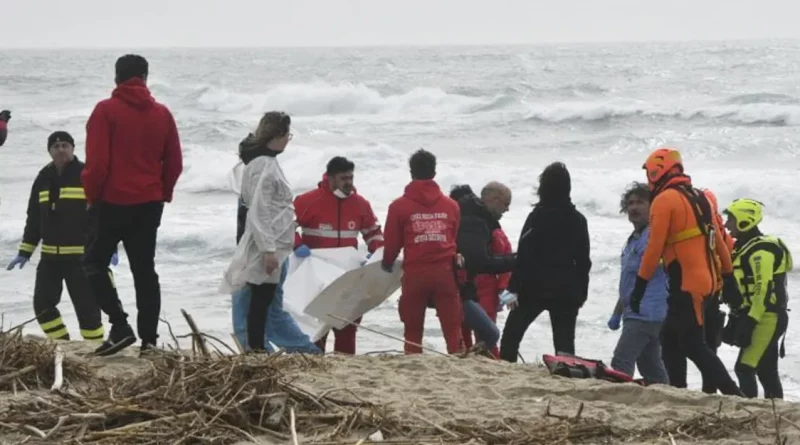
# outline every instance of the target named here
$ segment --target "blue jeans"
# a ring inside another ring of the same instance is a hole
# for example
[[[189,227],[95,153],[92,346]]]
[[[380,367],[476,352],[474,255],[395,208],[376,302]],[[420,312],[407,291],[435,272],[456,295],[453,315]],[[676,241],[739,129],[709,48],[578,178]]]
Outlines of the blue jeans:
[[[282,266],[280,281],[274,298],[267,312],[267,316],[265,336],[269,341],[265,341],[265,349],[271,353],[275,351],[270,344],[270,341],[279,347],[284,349],[288,352],[300,352],[312,354],[321,354],[320,350],[310,339],[307,335],[302,332],[290,314],[283,309],[283,285],[287,276],[289,260],[285,260]],[[247,313],[251,296],[249,286],[245,287],[232,294],[232,317],[234,332],[239,342],[245,350],[249,349],[247,341]]]
[[[660,335],[663,322],[652,322],[635,319],[625,319],[623,325],[622,333],[615,349],[611,364],[612,368],[632,376],[634,375],[635,367],[638,367],[640,373],[647,384],[670,384],[666,371],[661,352]]]
[[[500,332],[496,325],[487,314],[477,301],[471,300],[462,300],[462,307],[464,318],[464,324],[469,328],[473,330],[477,341],[483,342],[487,349],[491,349],[496,346],[500,338]]]

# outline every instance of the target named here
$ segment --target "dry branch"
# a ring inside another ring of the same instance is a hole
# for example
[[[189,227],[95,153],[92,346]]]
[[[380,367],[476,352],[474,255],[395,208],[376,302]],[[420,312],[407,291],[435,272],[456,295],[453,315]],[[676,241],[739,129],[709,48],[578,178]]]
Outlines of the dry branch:
[[[15,383],[36,393],[10,401],[0,423],[0,431],[13,433],[30,443],[97,444],[231,444],[267,435],[284,443],[312,445],[372,443],[371,434],[380,430],[383,444],[478,444],[519,445],[531,443],[554,444],[623,443],[631,441],[650,443],[667,439],[683,444],[699,440],[717,441],[752,434],[762,437],[776,437],[776,443],[785,443],[785,435],[778,431],[782,423],[795,426],[774,409],[772,422],[759,422],[758,415],[744,410],[725,415],[721,409],[679,421],[667,420],[646,429],[625,429],[592,418],[589,408],[580,402],[561,415],[552,413],[549,404],[540,420],[522,421],[509,417],[481,423],[435,422],[414,412],[404,413],[361,399],[352,389],[336,388],[316,392],[294,381],[297,375],[308,369],[324,370],[330,362],[323,357],[307,357],[300,354],[244,355],[194,355],[178,352],[165,352],[151,362],[151,368],[138,378],[105,380],[91,374],[85,364],[74,362],[68,355],[62,359],[65,381],[91,380],[97,383],[78,394],[69,389],[52,392],[46,390],[54,378],[55,345],[51,342],[24,339],[18,332],[0,334],[0,390],[10,390]],[[198,349],[204,350],[203,336],[195,325],[193,329]],[[331,396],[348,391],[352,397],[345,401]]]

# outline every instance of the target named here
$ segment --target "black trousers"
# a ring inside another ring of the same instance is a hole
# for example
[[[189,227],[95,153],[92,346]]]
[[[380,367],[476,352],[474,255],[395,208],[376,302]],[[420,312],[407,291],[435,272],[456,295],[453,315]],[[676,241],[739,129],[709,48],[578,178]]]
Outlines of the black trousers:
[[[43,257],[37,267],[33,304],[38,323],[42,329],[49,338],[68,340],[70,336],[57,307],[61,300],[64,281],[65,283],[77,317],[82,337],[87,340],[102,340],[104,336],[104,329],[102,324],[101,313],[82,267],[80,256],[69,256],[72,258],[53,258]],[[105,269],[105,273],[111,274],[110,270]]]
[[[725,395],[743,395],[721,361],[709,347],[706,341],[703,328],[696,319],[692,296],[682,291],[678,291],[670,294],[668,301],[668,311],[661,333],[662,357],[671,385],[680,388],[686,388],[687,358],[695,364],[703,376],[704,384],[712,385]]]
[[[501,340],[500,353],[500,359],[511,362],[516,362],[518,357],[520,344],[528,327],[532,324],[541,313],[545,311],[549,312],[552,328],[554,348],[556,353],[562,353],[575,354],[575,335],[576,323],[579,310],[578,305],[570,305],[554,299],[537,300],[525,299],[520,298],[518,307],[510,312],[505,324]]]
[[[137,205],[127,206],[98,203],[90,209],[91,219],[90,236],[84,260],[84,269],[93,289],[100,307],[108,316],[111,325],[127,325],[127,315],[124,311],[115,287],[109,276],[105,271],[119,242],[123,243],[129,261],[134,283],[138,315],[137,320],[137,332],[144,344],[156,344],[161,301],[159,278],[154,263],[157,240],[157,232],[161,222],[164,204],[160,202],[151,202]]]
[[[743,363],[743,357],[749,348],[741,348],[735,366],[735,370],[742,392],[749,398],[756,398],[758,394],[757,377],[763,388],[765,398],[772,398],[783,399],[783,391],[778,364],[780,356],[780,340],[786,331],[788,324],[788,315],[787,311],[780,311],[777,321],[768,344],[764,350],[756,366],[752,367]],[[762,340],[754,331],[753,343]]]
[[[250,302],[247,315],[247,331],[248,343],[251,350],[258,351],[265,351],[265,339],[266,321],[268,309],[274,298],[278,284],[266,283],[257,285],[248,283],[251,293]]]
[[[720,311],[720,301],[717,297],[712,297],[707,300],[704,310],[704,323],[703,327],[706,342],[710,350],[716,355],[721,342],[722,331],[724,327],[725,319],[725,314]],[[702,374],[702,390],[704,393],[713,394],[717,392],[717,387],[715,386],[713,376],[707,376]]]

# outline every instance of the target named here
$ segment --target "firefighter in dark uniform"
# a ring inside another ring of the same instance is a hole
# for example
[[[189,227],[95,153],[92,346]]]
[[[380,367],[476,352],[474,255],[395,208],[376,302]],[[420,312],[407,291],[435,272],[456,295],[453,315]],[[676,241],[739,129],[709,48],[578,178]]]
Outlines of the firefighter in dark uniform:
[[[18,265],[21,269],[28,261],[41,240],[41,260],[37,267],[33,304],[38,323],[49,339],[70,340],[69,333],[57,308],[65,282],[77,316],[82,337],[86,340],[103,341],[104,329],[99,308],[83,271],[81,262],[88,229],[87,203],[81,181],[81,174],[85,164],[74,156],[74,140],[68,132],[56,131],[48,139],[48,151],[52,159],[39,173],[33,184],[29,201],[23,238],[17,255],[8,266],[7,271]]]

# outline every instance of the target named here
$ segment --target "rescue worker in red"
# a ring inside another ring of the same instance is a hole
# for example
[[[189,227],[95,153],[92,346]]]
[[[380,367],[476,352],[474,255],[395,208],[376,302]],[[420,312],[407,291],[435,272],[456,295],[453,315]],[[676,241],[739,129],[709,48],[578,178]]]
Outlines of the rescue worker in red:
[[[722,332],[725,325],[726,314],[720,310],[721,300],[721,291],[723,284],[721,276],[717,277],[716,290],[705,302],[704,313],[704,331],[706,342],[711,350],[716,355],[718,349],[722,342]],[[707,189],[701,189],[709,203],[714,219],[715,224],[719,227],[722,239],[729,252],[733,252],[734,240],[726,228],[718,207],[717,198],[711,190]],[[717,389],[714,383],[713,377],[704,375],[702,381],[702,392],[710,394],[716,393]]]
[[[404,326],[405,354],[421,353],[425,313],[428,301],[434,301],[449,354],[459,353],[463,347],[461,327],[463,320],[461,302],[455,277],[456,253],[456,237],[460,220],[460,210],[458,204],[443,193],[434,179],[436,172],[436,156],[422,148],[411,156],[409,162],[412,181],[406,186],[403,196],[393,201],[389,206],[385,228],[385,241],[382,263],[383,271],[391,272],[399,253],[403,250],[403,273],[398,311]]]
[[[296,197],[294,203],[297,222],[302,232],[299,241],[301,245],[296,250],[300,252],[307,249],[346,247],[357,248],[359,235],[363,238],[370,254],[384,245],[384,239],[381,228],[369,202],[362,196],[358,194],[354,186],[354,174],[355,166],[353,162],[343,157],[337,156],[328,161],[325,174],[317,189],[305,193]],[[357,326],[361,321],[360,317],[343,329],[334,329],[335,342],[334,347],[335,352],[350,354],[356,354],[356,340]],[[316,344],[324,352],[327,339],[327,333]]]
[[[480,199],[496,220],[492,227],[492,240],[490,254],[494,256],[502,256],[511,255],[513,248],[507,236],[503,230],[499,222],[502,217],[509,209],[512,198],[512,191],[505,185],[496,181],[491,181],[484,186],[480,193]],[[479,303],[491,320],[496,323],[500,302],[499,295],[506,289],[511,273],[507,272],[499,274],[480,274],[475,277],[476,289]],[[467,350],[473,346],[472,331],[465,326],[462,331],[463,340]],[[499,357],[499,349],[496,345],[490,352],[495,358]]]

